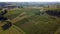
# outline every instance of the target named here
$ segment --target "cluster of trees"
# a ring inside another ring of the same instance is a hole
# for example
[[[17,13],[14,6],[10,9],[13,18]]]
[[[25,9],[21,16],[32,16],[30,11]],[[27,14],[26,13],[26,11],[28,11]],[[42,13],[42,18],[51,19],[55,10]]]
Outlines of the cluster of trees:
[[[47,10],[46,13],[52,16],[56,16],[60,17],[60,10]]]
[[[7,10],[3,10],[5,11],[1,11],[0,14],[0,21],[3,21],[8,20],[6,19],[8,18],[3,16],[7,13]]]
[[[8,21],[5,21],[9,19],[8,18],[4,16],[7,12],[7,10],[3,10],[5,11],[1,11],[0,14],[0,21],[4,22],[8,22],[1,27],[3,28],[1,29],[6,30],[10,27],[11,27],[12,23]]]
[[[5,30],[9,29],[12,25],[12,23],[8,21],[7,22],[7,23],[2,26],[2,29]]]

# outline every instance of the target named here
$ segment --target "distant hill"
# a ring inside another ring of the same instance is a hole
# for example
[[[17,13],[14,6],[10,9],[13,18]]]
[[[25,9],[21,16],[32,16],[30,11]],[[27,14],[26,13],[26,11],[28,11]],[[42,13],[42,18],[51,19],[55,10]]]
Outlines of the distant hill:
[[[23,6],[40,6],[49,5],[53,5],[60,4],[60,2],[0,2],[0,7],[2,7],[6,5],[11,5],[20,6],[18,7]]]
[[[4,2],[0,2],[0,6],[11,5],[8,3]]]
[[[13,5],[22,6],[20,5],[25,6],[35,6],[38,5],[36,6],[48,5],[56,4],[60,4],[60,2],[10,2],[10,4],[15,4]]]
[[[15,7],[17,6],[10,3],[4,2],[0,2],[0,8],[9,8],[12,7],[10,8]]]

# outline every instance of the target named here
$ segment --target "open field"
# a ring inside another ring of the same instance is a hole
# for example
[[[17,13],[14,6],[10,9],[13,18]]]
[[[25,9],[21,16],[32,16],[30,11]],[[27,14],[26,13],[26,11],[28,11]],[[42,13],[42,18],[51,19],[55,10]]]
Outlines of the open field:
[[[58,18],[54,19],[49,17],[45,14],[39,15],[38,12],[39,14],[39,9],[27,9],[29,10],[25,9],[20,10],[22,11],[25,10],[23,11],[28,13],[27,14],[28,16],[32,16],[21,20],[14,24],[16,25],[16,26],[20,28],[27,34],[54,34],[56,31],[60,26],[59,23],[60,25],[60,19],[59,21],[60,18]]]
[[[0,23],[0,34],[22,34],[22,32],[14,26],[12,24],[11,28],[10,28],[5,31],[2,30],[1,26],[5,24],[4,23]],[[20,13],[18,17],[18,15],[14,16],[14,19],[10,21],[13,23],[15,23],[16,21],[15,20],[17,19],[21,16],[25,14],[25,12],[21,14]],[[9,10],[9,14],[6,14],[6,16],[8,17],[7,15],[9,15],[9,16],[12,15],[13,10],[14,11],[13,9],[11,13],[10,12]],[[18,13],[13,13],[15,14],[19,13],[17,12]],[[24,18],[23,16],[22,20]],[[16,10],[18,9],[14,9]],[[13,18],[12,16],[11,18]],[[16,17],[16,18],[15,19],[15,17]],[[18,21],[19,20],[17,20],[17,21]],[[13,21],[14,21],[15,22],[13,22]]]
[[[0,2],[0,34],[60,34],[60,2]]]
[[[0,24],[0,34],[23,34],[21,32],[16,29],[12,26],[8,29],[4,31],[5,30],[2,30],[1,26],[5,24],[1,23]]]
[[[18,16],[13,19],[10,20],[10,19],[7,20],[13,23],[17,23],[16,22],[25,18],[27,18],[27,16],[22,16],[26,14],[25,13],[24,11],[23,13],[18,15]],[[21,17],[20,18],[20,16],[21,16]]]
[[[0,33],[5,34],[10,34],[8,33],[13,34],[56,34],[60,32],[60,18],[56,17],[57,18],[53,19],[55,17],[52,18],[46,14],[44,13],[45,14],[40,14],[40,9],[36,9],[28,8],[30,9],[24,8],[20,9],[16,9],[8,10],[8,12],[5,16],[9,18],[8,22],[9,21],[13,23],[12,27],[5,31],[2,31],[0,28]]]

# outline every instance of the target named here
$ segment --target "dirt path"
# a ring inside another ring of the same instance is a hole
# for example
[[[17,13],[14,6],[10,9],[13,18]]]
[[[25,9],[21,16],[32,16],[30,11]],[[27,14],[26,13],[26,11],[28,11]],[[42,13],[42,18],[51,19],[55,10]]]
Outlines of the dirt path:
[[[5,34],[15,34],[13,33],[18,34],[25,34],[25,32],[21,29],[18,27],[14,25],[11,26],[13,27],[8,30],[4,31],[5,33],[3,34],[7,33]],[[28,17],[25,15],[26,13],[24,12],[22,13],[15,18],[11,20],[9,19],[7,20],[13,23],[17,23],[16,22],[21,20]],[[3,33],[2,30],[1,32]],[[14,10],[15,10],[15,9],[14,8]],[[16,30],[16,31],[15,32],[15,30]]]
[[[12,26],[23,34],[26,34],[22,29],[14,25]]]
[[[25,12],[24,12],[15,18],[11,20],[9,19],[7,20],[13,23],[17,23],[16,22],[21,20],[25,18],[27,18],[27,15],[26,17]],[[20,32],[24,34],[26,34],[23,30],[18,27],[14,25],[11,25]],[[20,17],[21,16],[23,17]]]
[[[15,23],[27,17],[28,16],[24,16],[22,17],[18,17],[10,21],[13,23]]]
[[[25,12],[24,12],[15,18],[11,20],[9,19],[7,20],[13,23],[17,23],[16,22],[21,20],[25,18],[27,18],[27,15],[26,17]],[[21,15],[22,17],[20,17]],[[25,16],[23,16],[23,15],[24,15]]]

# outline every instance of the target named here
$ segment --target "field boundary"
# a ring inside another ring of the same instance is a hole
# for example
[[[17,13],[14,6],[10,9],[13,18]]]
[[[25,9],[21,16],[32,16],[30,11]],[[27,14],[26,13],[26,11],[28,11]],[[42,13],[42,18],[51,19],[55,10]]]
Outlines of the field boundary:
[[[19,21],[23,19],[28,17],[26,15],[24,16],[21,15],[24,15],[26,13],[24,12],[22,13],[13,19],[12,20],[8,19],[8,21],[12,22],[13,24],[12,26],[20,32],[22,32],[22,34],[26,34],[23,30],[15,25],[14,24],[15,23],[18,21]],[[20,16],[21,16],[22,16],[21,18]],[[15,20],[16,20],[16,21],[15,22]]]
[[[23,30],[15,25],[13,25],[14,28],[21,32],[23,33],[21,34],[26,34]]]

